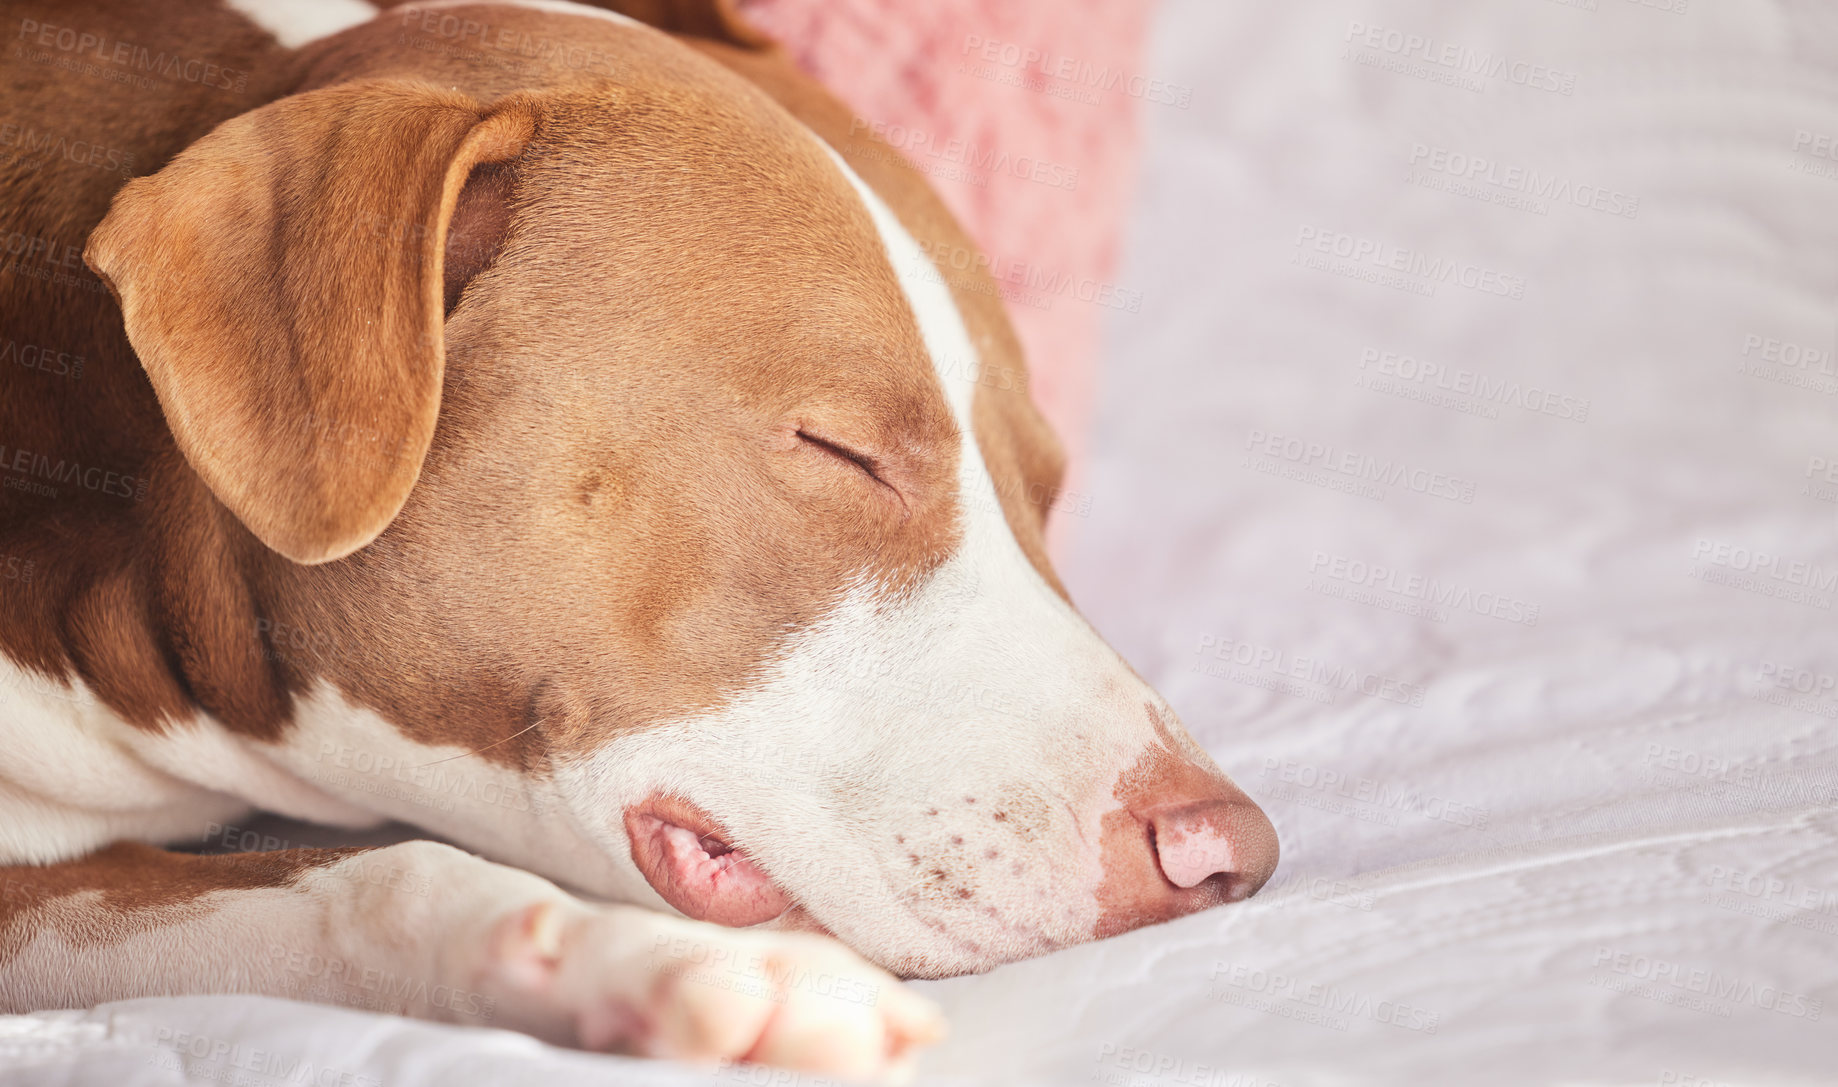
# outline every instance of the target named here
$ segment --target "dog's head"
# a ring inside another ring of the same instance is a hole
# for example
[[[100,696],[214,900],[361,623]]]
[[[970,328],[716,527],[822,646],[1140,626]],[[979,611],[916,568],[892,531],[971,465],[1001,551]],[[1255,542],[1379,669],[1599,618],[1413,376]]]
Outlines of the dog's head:
[[[930,254],[962,240],[928,197],[891,208],[808,128],[751,84],[651,32],[598,26],[623,68],[619,77],[485,98],[395,77],[341,82],[289,97],[227,123],[118,197],[87,255],[114,290],[180,451],[217,500],[268,549],[257,599],[336,644],[329,655],[264,661],[294,691],[325,681],[429,748],[460,748],[548,783],[567,809],[545,815],[595,843],[601,870],[558,873],[585,886],[658,896],[683,913],[725,923],[820,926],[900,973],[932,976],[973,970],[1246,897],[1270,875],[1278,850],[1269,822],[1188,737],[1169,708],[1072,609],[1047,563],[1042,532],[1062,460],[1027,395],[1017,351],[983,279],[941,275]]]

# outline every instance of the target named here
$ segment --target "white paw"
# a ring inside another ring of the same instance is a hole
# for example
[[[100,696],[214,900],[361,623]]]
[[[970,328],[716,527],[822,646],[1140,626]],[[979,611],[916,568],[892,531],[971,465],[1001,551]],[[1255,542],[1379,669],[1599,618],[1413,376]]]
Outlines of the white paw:
[[[731,929],[657,914],[633,907],[581,907],[545,902],[516,912],[498,924],[491,955],[497,982],[508,987],[509,1018],[537,1034],[591,1049],[700,1062],[745,1061],[852,1079],[898,1081],[910,1075],[917,1050],[943,1038],[946,1023],[936,1006],[831,938],[805,933]],[[514,1015],[515,1005],[528,1002],[538,1014]]]

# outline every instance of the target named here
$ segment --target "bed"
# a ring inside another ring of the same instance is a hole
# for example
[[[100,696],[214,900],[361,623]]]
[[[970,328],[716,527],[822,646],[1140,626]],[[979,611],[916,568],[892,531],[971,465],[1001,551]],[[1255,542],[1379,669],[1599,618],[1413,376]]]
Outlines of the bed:
[[[1075,492],[1062,502],[1063,569],[1075,599],[1278,826],[1284,859],[1270,886],[1252,901],[973,977],[921,985],[947,1007],[954,1033],[921,1067],[923,1084],[1219,1087],[1319,1084],[1830,1084],[1838,1049],[1838,363],[1838,17],[1812,1],[1536,0],[1484,5],[1446,0],[1251,5],[1182,0],[1161,7],[1136,87],[1144,155],[1122,260],[1103,291],[1066,290],[1046,308],[1103,327],[1093,423]],[[519,1036],[245,997],[187,997],[0,1018],[0,1083],[61,1084],[815,1084],[823,1081],[746,1067],[704,1070],[559,1051]]]

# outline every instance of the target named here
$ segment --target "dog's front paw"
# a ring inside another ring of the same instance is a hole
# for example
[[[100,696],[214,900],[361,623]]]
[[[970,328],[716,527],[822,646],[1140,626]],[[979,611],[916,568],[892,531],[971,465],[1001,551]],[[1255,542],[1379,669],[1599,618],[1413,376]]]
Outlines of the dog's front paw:
[[[745,1061],[862,1080],[900,1080],[910,1074],[917,1050],[943,1038],[945,1021],[936,1006],[831,938],[803,933],[732,929],[660,915],[631,907],[581,908],[544,902],[515,912],[500,922],[493,938],[492,971],[513,1005],[528,1002],[530,1009],[505,1009],[535,1033],[591,1049],[700,1062]]]

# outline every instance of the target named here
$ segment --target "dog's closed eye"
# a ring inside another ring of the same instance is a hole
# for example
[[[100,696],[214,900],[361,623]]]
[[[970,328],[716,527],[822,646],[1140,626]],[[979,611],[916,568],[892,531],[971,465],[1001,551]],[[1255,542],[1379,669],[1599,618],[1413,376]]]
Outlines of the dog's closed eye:
[[[882,486],[890,486],[882,476],[874,459],[831,439],[814,434],[805,428],[800,428],[796,433],[798,438],[809,445],[855,467]]]
[[[873,484],[882,496],[896,505],[903,520],[912,515],[906,492],[892,480],[907,478],[896,464],[890,463],[886,458],[865,452],[857,445],[839,440],[825,427],[808,423],[800,423],[790,430],[795,443],[830,463],[841,467]]]

